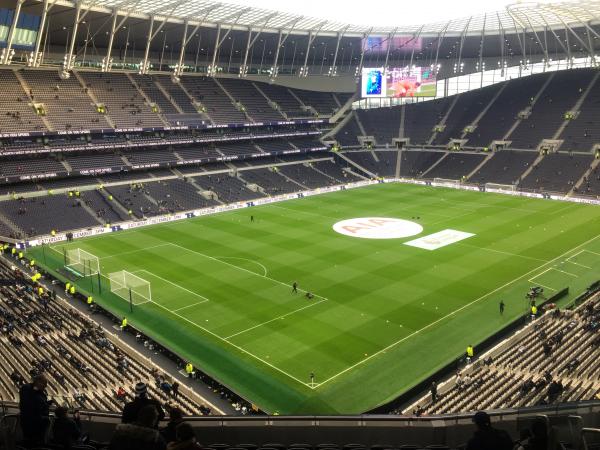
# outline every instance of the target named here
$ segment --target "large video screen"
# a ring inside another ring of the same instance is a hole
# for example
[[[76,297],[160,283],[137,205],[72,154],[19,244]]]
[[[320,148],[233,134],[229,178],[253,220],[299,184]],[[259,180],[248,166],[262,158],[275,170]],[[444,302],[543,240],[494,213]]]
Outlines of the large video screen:
[[[398,68],[391,68],[384,72],[383,66],[378,68],[363,68],[361,80],[361,96],[364,98],[378,98],[387,97],[392,98],[415,97],[435,97],[437,89],[437,80],[436,73],[428,67]]]

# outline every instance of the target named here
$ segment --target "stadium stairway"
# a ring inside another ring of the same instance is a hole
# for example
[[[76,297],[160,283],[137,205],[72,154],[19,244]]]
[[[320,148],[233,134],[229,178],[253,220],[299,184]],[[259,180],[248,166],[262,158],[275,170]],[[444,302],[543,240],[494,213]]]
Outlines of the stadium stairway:
[[[466,177],[466,181],[470,180],[472,176],[473,176],[489,161],[494,155],[493,153],[489,153],[481,162],[477,167],[475,167]]]
[[[483,117],[490,109],[494,105],[496,101],[502,94],[508,85],[508,83],[502,83],[490,101],[480,111],[473,121],[468,126],[472,127],[476,130],[478,125],[480,121]],[[470,134],[463,130],[461,137],[461,139],[468,139]]]
[[[437,161],[421,174],[420,178],[425,178],[425,177],[428,173],[434,169],[446,159],[450,154],[449,150],[448,152],[447,150],[442,157],[437,160]]]
[[[214,80],[215,85],[219,87],[222,92],[227,96],[236,109],[240,110],[240,111],[245,117],[248,121],[253,123],[256,121],[245,111],[240,109],[236,100],[217,78],[212,79]],[[243,107],[243,103],[241,106]]]
[[[26,95],[32,92],[35,94],[31,88],[27,83],[20,72],[21,71],[15,70],[13,73],[23,90]],[[46,128],[50,131],[56,131],[47,117],[43,115],[36,115],[43,123]]]
[[[587,87],[583,91],[574,104],[569,110],[564,112],[565,113],[569,111],[574,112],[580,111],[582,105],[585,101],[589,94],[595,86],[600,76],[600,72],[596,72],[593,76]],[[566,118],[551,139],[558,140],[565,130],[571,121]],[[564,149],[567,150],[573,150],[571,149]]]
[[[540,153],[533,163],[522,173],[518,180],[517,185],[519,184],[534,170],[536,166],[538,166],[546,155],[544,153]]]
[[[457,103],[461,94],[458,94],[453,97],[451,102],[442,119],[436,126],[440,125],[444,127],[449,117]],[[427,145],[432,145],[437,138],[438,132],[433,130],[432,133],[428,141],[427,140]]]
[[[594,171],[599,167],[600,163],[600,158],[595,158],[592,163],[588,170],[583,174],[577,182],[568,193],[567,196],[571,196],[577,192],[582,186],[586,179],[593,175]]]
[[[132,85],[146,102],[148,106],[149,104],[155,104],[142,89],[139,84],[130,73],[125,73],[125,75]],[[164,126],[170,126],[169,122],[159,113],[157,116]]]
[[[95,105],[101,104],[98,100],[91,89],[86,89],[86,82],[81,76],[78,71],[72,71],[73,75],[79,82],[84,92],[88,95]],[[103,115],[110,127],[115,128],[117,127],[111,117],[107,114]]]
[[[156,87],[164,96],[175,109],[179,114],[184,114],[184,112],[181,107],[177,104],[175,100],[165,88],[158,79],[154,78],[153,77],[153,82]]]
[[[363,173],[367,174],[370,178],[375,178],[378,176],[372,172],[371,171],[366,169],[365,167],[360,165],[352,159],[348,157],[345,153],[346,152],[341,152],[337,154],[344,160],[359,171],[359,173]]]

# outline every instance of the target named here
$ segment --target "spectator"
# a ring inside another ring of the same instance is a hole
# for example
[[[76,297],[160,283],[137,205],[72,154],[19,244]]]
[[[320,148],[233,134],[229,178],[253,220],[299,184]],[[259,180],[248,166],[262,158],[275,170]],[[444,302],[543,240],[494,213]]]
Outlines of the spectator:
[[[66,449],[70,449],[73,445],[77,445],[83,443],[83,435],[81,429],[81,424],[78,410],[73,413],[73,418],[69,418],[67,414],[67,408],[60,406],[55,411],[55,419],[53,425],[52,439],[54,444],[59,445]]]
[[[170,450],[201,450],[202,446],[196,442],[196,437],[193,429],[191,425],[187,423],[182,423],[177,426],[176,431],[177,440],[168,444],[167,449]]]
[[[499,430],[492,427],[489,415],[483,411],[479,411],[474,415],[473,420],[477,428],[473,436],[469,441],[465,450],[512,450],[513,446],[513,442],[507,432],[503,430]]]
[[[431,398],[431,402],[434,403],[436,402],[437,398],[437,383],[434,381],[433,381],[430,388]]]
[[[118,400],[123,401],[124,401],[126,397],[126,393],[125,389],[121,386],[119,386],[118,390],[117,388],[116,396]]]
[[[118,425],[109,444],[108,450],[166,450],[166,445],[158,430],[155,429],[159,416],[156,406],[152,404],[146,404],[138,410],[139,412],[134,423],[123,423]]]
[[[26,384],[21,387],[19,394],[20,399],[19,403],[20,415],[20,422],[24,440],[34,445],[43,445],[49,424],[49,407],[52,402],[47,399],[47,395],[45,391],[48,381],[44,374],[39,374],[33,378],[32,383]]]
[[[172,386],[172,395],[175,400],[178,398],[179,390],[179,383],[176,381],[175,380]]]
[[[150,405],[154,406],[158,415],[158,419],[152,427],[156,428],[159,422],[165,418],[165,414],[159,402],[156,400],[148,398],[147,393],[147,387],[145,383],[140,382],[135,385],[135,399],[124,406],[122,417],[122,423],[133,423],[137,418],[139,413],[145,406]]]
[[[161,433],[166,443],[168,443],[176,441],[176,429],[179,424],[183,423],[183,412],[178,408],[175,407],[170,409],[169,416],[170,420],[169,421],[164,429],[162,429]]]

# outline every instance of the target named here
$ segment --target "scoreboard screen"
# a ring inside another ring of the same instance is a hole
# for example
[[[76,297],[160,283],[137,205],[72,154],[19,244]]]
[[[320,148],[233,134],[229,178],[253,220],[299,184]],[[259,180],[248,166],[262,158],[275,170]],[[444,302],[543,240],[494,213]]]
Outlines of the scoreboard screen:
[[[389,68],[386,72],[382,66],[378,68],[363,68],[361,80],[361,96],[364,98],[383,98],[387,97],[392,98],[415,97],[435,97],[437,89],[437,80],[435,71],[427,67],[417,67]]]

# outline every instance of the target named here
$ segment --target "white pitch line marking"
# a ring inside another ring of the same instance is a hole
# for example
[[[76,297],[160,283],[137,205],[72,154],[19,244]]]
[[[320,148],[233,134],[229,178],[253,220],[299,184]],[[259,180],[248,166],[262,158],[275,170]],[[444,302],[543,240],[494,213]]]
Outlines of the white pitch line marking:
[[[471,247],[477,249],[483,250],[515,257],[520,258],[532,260],[546,263],[550,261],[541,259],[513,253],[494,249],[487,247],[480,247],[475,245],[469,244],[462,242],[456,242],[455,245],[459,245]]]
[[[169,245],[168,243],[165,243],[157,245],[124,252],[110,255],[102,257],[97,258],[101,260],[112,258],[125,255],[130,254],[146,251],[156,248],[163,247]]]
[[[575,262],[571,261],[567,259],[566,261],[565,259],[565,262],[576,265],[589,269],[593,269],[591,267]]]
[[[172,311],[176,312],[189,308],[205,303],[209,301],[210,300],[206,299],[183,307],[172,310]]]
[[[579,278],[579,276],[575,274],[565,271],[562,270],[554,267],[553,270],[558,271],[563,273],[574,277]]]
[[[161,277],[151,272],[144,269],[143,269],[132,272],[134,274],[142,272],[146,273],[165,282],[177,287],[197,297],[202,298],[205,302],[209,301],[209,299],[180,285],[171,281]]]
[[[300,383],[301,384],[313,389],[309,383],[304,382],[270,363],[239,346],[228,341],[222,337],[215,333],[201,326],[187,318],[177,313],[172,311],[165,307],[159,304],[152,301],[155,305],[174,315],[187,322],[193,326],[198,328],[233,347],[246,354],[250,356],[279,372]]]
[[[182,246],[178,244],[173,243],[169,243],[169,245],[203,256],[207,258],[221,263],[256,276],[270,280],[278,284],[291,288],[291,284],[285,283],[281,281],[271,278],[267,276],[262,277],[262,276],[256,273],[244,268],[221,260],[209,255]],[[317,294],[313,293],[314,297],[317,297],[322,299],[329,300],[327,298]],[[306,293],[307,291],[300,288],[297,290]]]
[[[217,256],[216,259],[220,260],[224,259],[228,259],[241,260],[250,262],[259,266],[263,269],[264,273],[264,274],[261,276],[266,277],[268,272],[267,268],[262,264],[259,262],[252,259],[239,257],[227,256]]]
[[[586,252],[591,253],[595,255],[600,256],[600,253],[595,252],[590,250],[585,249],[584,252]]]
[[[583,243],[578,245],[549,261],[543,264],[491,291],[446,315],[435,321],[430,323],[422,328],[376,352],[351,366],[334,375],[320,383],[316,384],[313,389],[317,388],[362,364],[367,361],[383,353],[410,338],[433,326],[449,317],[478,302],[483,299],[523,278],[545,266],[563,257],[567,254],[590,243],[600,237],[600,233],[594,237]],[[554,290],[553,288],[546,287],[549,289]]]
[[[267,324],[286,317],[296,313],[300,311],[304,310],[326,301],[326,299],[323,299],[292,311],[274,318],[270,320],[263,322],[251,327],[231,335],[224,338],[225,340],[229,340],[229,339],[252,330]]]

